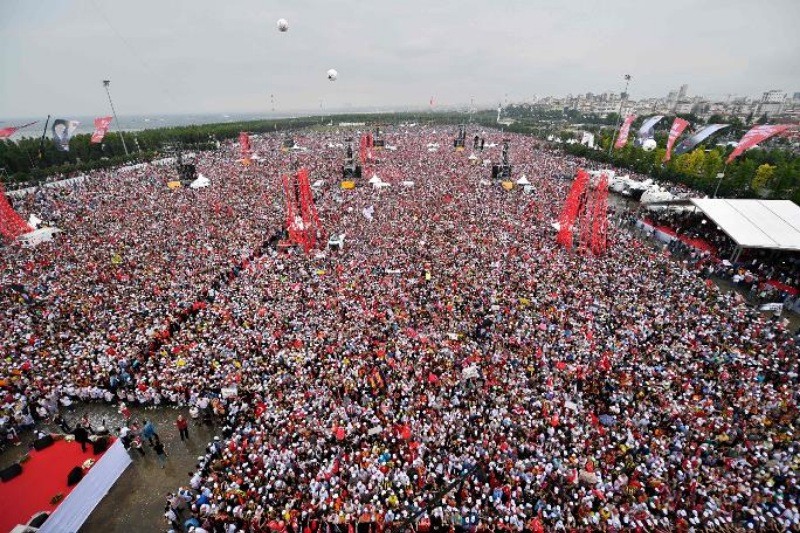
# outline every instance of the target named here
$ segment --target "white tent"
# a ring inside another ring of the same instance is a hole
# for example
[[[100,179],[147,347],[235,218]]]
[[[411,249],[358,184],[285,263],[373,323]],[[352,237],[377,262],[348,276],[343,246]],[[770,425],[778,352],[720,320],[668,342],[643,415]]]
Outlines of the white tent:
[[[521,185],[529,185],[532,183],[527,179],[526,175],[522,175],[516,182],[516,184]]]
[[[378,184],[382,182],[380,178],[375,174],[373,174],[373,175],[368,181],[368,183],[374,185]]]
[[[22,242],[23,246],[29,247],[33,247],[44,242],[52,241],[55,234],[61,231],[60,229],[53,227],[46,227],[21,235],[18,239]]]
[[[38,228],[38,227],[42,222],[42,220],[38,218],[35,214],[30,214],[28,221],[29,226],[31,226],[34,230]]]
[[[324,180],[323,180],[319,179],[321,180],[317,180],[312,184],[312,188],[321,188],[324,184]]]
[[[640,199],[640,203],[645,204],[656,202],[664,202],[672,200],[675,198],[673,194],[669,192],[656,187],[652,187],[643,193]]]
[[[190,183],[189,188],[195,189],[204,188],[210,186],[210,180],[201,174],[200,173],[194,181]]]
[[[800,206],[789,200],[705,199],[692,199],[691,203],[699,209],[736,243],[741,248],[756,248],[800,251]]]
[[[415,183],[414,181],[403,181],[401,182],[402,186],[409,188],[414,187]]]
[[[338,235],[332,234],[328,242],[329,247],[334,248],[341,250],[343,247],[345,235],[344,233]]]

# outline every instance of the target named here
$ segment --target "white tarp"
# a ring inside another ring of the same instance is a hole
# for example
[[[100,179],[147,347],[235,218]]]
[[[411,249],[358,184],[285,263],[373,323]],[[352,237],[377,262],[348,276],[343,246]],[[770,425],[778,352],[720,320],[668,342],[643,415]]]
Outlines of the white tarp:
[[[523,175],[515,182],[519,185],[530,185],[531,182],[527,179],[526,175]]]
[[[800,251],[800,206],[788,200],[710,199],[692,199],[691,202],[740,246],[746,248],[762,248]]]
[[[480,377],[480,375],[478,367],[474,365],[467,367],[462,370],[462,379],[466,380],[470,379],[474,379]]]
[[[195,189],[204,188],[210,186],[210,180],[201,174],[199,174],[197,178],[189,185],[190,188]]]
[[[345,235],[344,233],[339,235],[333,235],[329,238],[328,245],[331,247],[338,247],[341,249],[343,246]]]
[[[34,214],[30,214],[28,221],[29,226],[31,226],[34,230],[38,228],[38,227],[42,222],[43,221]]]
[[[44,242],[48,242],[53,240],[53,236],[62,230],[55,227],[44,227],[25,234],[24,234],[17,238],[22,242],[23,246],[29,247],[33,247]]]

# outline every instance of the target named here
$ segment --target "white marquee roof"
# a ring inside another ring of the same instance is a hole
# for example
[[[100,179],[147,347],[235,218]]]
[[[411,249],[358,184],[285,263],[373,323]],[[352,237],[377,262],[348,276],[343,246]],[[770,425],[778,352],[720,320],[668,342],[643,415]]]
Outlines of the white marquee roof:
[[[717,199],[694,199],[690,201],[735,242],[743,248],[758,248],[800,251],[800,206],[788,200]]]

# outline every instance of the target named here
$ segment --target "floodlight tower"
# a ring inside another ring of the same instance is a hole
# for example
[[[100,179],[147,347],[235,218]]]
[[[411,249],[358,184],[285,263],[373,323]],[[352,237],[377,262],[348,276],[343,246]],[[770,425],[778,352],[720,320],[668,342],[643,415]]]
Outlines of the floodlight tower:
[[[621,124],[622,119],[623,103],[627,100],[629,83],[631,79],[631,75],[625,73],[624,77],[625,81],[625,89],[621,96],[617,123],[614,131],[612,134],[612,139],[610,144],[609,151],[608,155],[611,156],[617,133]]]
[[[105,89],[107,93],[108,98],[117,127],[122,143],[126,156],[130,155],[129,154],[125,142],[124,137],[121,130],[118,119],[112,99],[110,93],[110,80],[103,80],[102,82]]]

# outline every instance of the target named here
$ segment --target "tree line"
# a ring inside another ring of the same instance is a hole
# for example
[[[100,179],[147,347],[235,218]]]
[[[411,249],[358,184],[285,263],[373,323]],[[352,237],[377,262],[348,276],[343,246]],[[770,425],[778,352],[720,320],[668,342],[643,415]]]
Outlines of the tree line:
[[[36,183],[52,176],[66,176],[95,169],[108,168],[127,163],[151,160],[179,147],[189,150],[214,149],[217,142],[238,138],[239,132],[263,133],[295,130],[328,123],[351,122],[364,122],[368,124],[397,124],[403,122],[421,122],[435,124],[457,124],[471,121],[483,127],[496,128],[496,115],[491,109],[470,115],[460,112],[444,112],[349,114],[157,128],[125,133],[129,153],[126,157],[119,134],[110,131],[101,144],[90,144],[90,134],[80,134],[70,139],[70,152],[58,152],[50,139],[41,144],[39,137],[24,137],[16,141],[0,140],[0,177],[7,185]],[[724,161],[731,148],[712,145],[713,140],[685,154],[673,157],[669,163],[662,164],[671,116],[662,120],[654,134],[660,148],[648,152],[629,143],[622,149],[608,153],[617,117],[613,115],[594,121],[583,120],[582,129],[593,131],[600,149],[591,149],[579,144],[562,144],[567,153],[607,163],[661,180],[684,184],[711,195],[717,184],[717,175],[724,171],[725,175],[720,184],[719,195],[728,197],[790,199],[800,204],[800,157],[786,148],[786,140],[770,141],[773,149],[751,149],[726,167]],[[553,125],[546,122],[556,119],[557,113],[543,114],[544,123],[517,122],[506,127],[506,131],[543,137],[554,132]],[[741,121],[734,121],[724,135],[737,139],[748,127]],[[639,117],[631,129],[634,133],[645,117]],[[562,132],[562,139],[574,138],[572,132]],[[570,121],[580,118],[572,115]]]
[[[36,183],[51,177],[60,177],[96,169],[109,168],[123,164],[147,161],[163,156],[179,148],[190,150],[214,149],[218,142],[238,138],[239,132],[262,133],[296,130],[322,124],[345,122],[364,122],[368,124],[394,124],[405,121],[422,121],[449,124],[464,122],[466,116],[462,113],[398,113],[348,114],[196,125],[148,129],[139,131],[123,132],[129,154],[126,155],[121,138],[117,132],[108,132],[102,143],[91,144],[91,134],[78,134],[70,139],[68,152],[61,152],[56,149],[51,139],[46,138],[43,143],[40,137],[23,137],[18,140],[0,140],[0,178],[8,186]]]
[[[607,153],[620,118],[614,113],[602,118],[593,118],[559,111],[537,112],[534,117],[528,110],[528,116],[505,128],[510,132],[533,135],[543,138],[552,135],[563,141],[580,139],[580,130],[594,133],[597,148],[589,148],[580,144],[560,143],[565,152],[650,176],[658,180],[684,184],[712,196],[719,182],[718,197],[788,199],[800,204],[800,158],[789,140],[779,137],[767,141],[763,148],[755,148],[747,151],[726,167],[725,160],[733,148],[723,144],[730,141],[738,141],[751,126],[751,117],[744,121],[736,117],[711,116],[707,122],[691,114],[678,115],[697,127],[707,123],[725,123],[730,125],[688,153],[672,157],[668,163],[663,163],[668,135],[674,116],[665,117],[655,127],[654,137],[659,147],[652,151],[646,151],[629,141],[626,147]],[[632,138],[648,116],[636,118],[630,129]],[[765,123],[765,117],[759,117],[755,123]],[[692,133],[686,132],[676,143],[676,147],[684,137]],[[721,173],[725,174],[720,182],[716,176]],[[518,109],[517,116],[524,116]],[[577,122],[580,126],[569,126]]]
[[[666,152],[666,135],[655,135],[659,147],[651,151],[646,151],[630,142],[623,148],[608,153],[611,137],[610,133],[601,133],[599,137],[599,148],[589,148],[580,144],[563,144],[564,150],[568,153],[651,176],[655,179],[683,184],[711,196],[719,184],[718,197],[745,198],[790,199],[800,205],[800,157],[786,149],[750,149],[731,163],[725,166],[725,161],[733,147],[702,144],[691,151],[671,158],[667,164],[662,162]],[[717,176],[724,173],[721,181]]]

